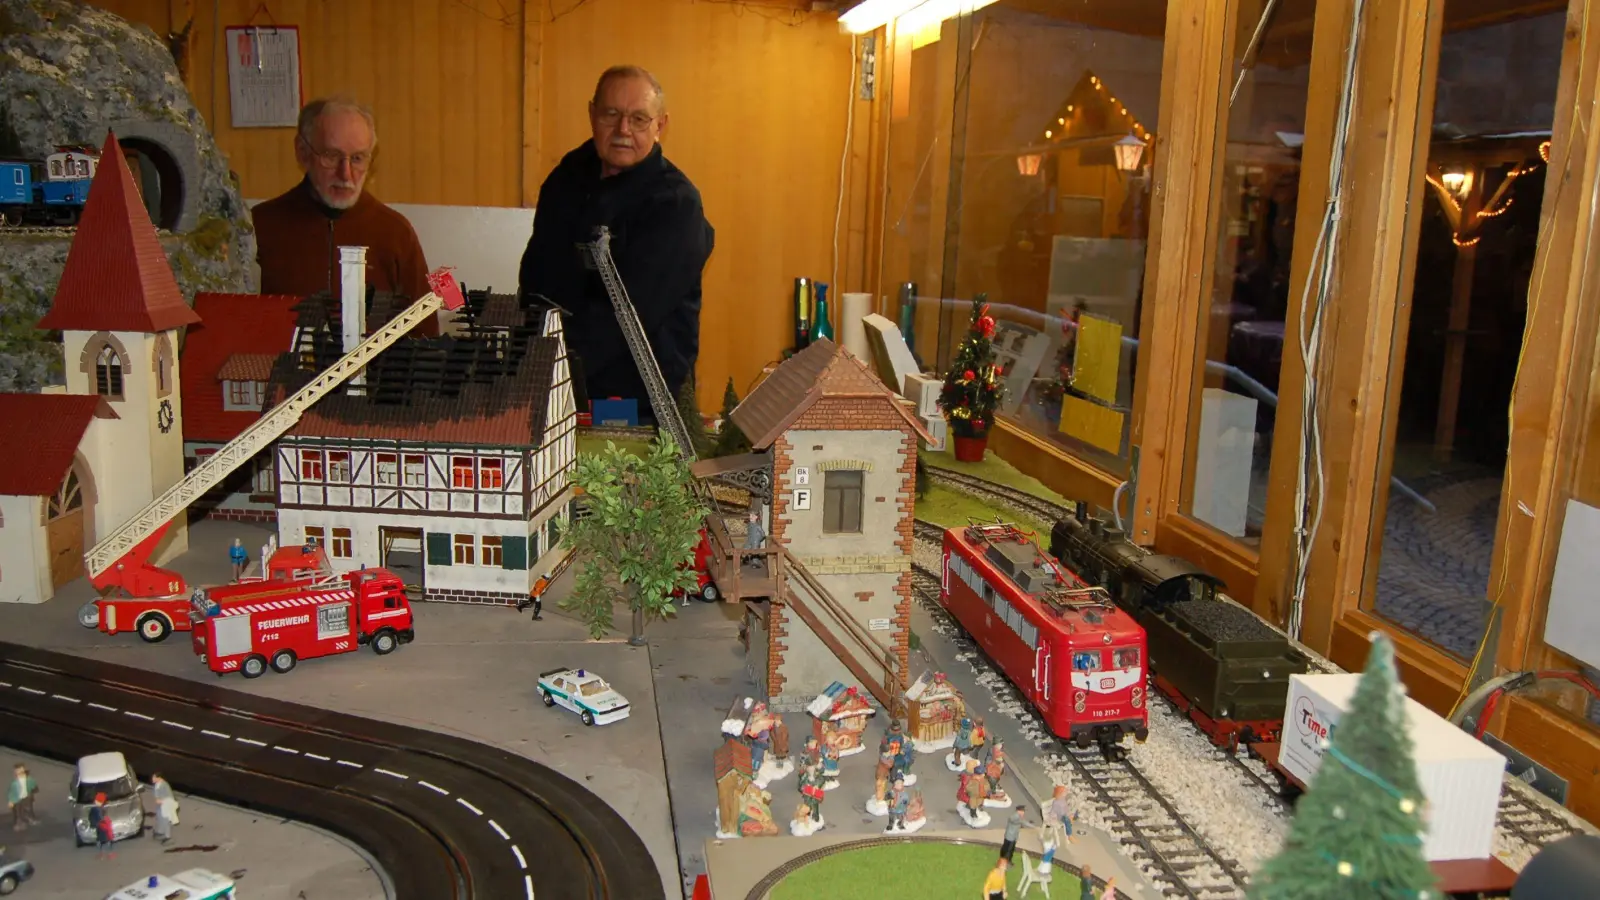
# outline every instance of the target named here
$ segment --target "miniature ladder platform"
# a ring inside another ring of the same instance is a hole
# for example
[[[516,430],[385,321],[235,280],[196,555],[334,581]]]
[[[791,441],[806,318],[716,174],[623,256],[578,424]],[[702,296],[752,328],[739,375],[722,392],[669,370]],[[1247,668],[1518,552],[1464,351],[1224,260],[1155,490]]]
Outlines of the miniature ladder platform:
[[[103,588],[107,571],[136,548],[163,533],[167,524],[196,500],[291,429],[312,405],[362,370],[374,358],[440,309],[455,310],[464,305],[463,297],[448,268],[441,268],[427,276],[433,291],[414,302],[292,396],[255,421],[231,442],[205,458],[198,466],[125,523],[114,530],[85,554],[86,570],[97,588]]]

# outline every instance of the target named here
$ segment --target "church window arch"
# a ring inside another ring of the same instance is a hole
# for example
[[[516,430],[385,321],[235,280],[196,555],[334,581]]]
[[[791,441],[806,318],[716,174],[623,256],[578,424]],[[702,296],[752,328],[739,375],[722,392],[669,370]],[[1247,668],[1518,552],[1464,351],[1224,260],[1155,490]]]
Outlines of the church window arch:
[[[125,347],[118,338],[107,332],[99,332],[89,338],[84,345],[80,358],[79,369],[87,379],[88,389],[111,400],[123,400],[128,379],[132,375],[131,358]]]
[[[96,358],[95,369],[95,385],[97,394],[109,397],[121,397],[123,393],[123,382],[122,359],[113,347],[108,345],[101,348]]]
[[[157,399],[171,395],[173,387],[173,362],[174,356],[171,342],[167,334],[157,334],[153,343],[152,366]]]

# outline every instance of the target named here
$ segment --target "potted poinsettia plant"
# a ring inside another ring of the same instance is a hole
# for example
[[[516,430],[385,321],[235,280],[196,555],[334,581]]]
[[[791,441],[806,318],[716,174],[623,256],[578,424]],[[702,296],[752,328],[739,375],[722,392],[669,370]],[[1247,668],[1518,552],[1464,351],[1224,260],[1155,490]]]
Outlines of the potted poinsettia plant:
[[[977,462],[983,459],[988,436],[1003,390],[1001,367],[995,363],[996,357],[992,340],[996,326],[984,294],[978,294],[973,301],[968,333],[962,341],[946,373],[940,396],[940,405],[953,436],[955,458],[960,461]]]

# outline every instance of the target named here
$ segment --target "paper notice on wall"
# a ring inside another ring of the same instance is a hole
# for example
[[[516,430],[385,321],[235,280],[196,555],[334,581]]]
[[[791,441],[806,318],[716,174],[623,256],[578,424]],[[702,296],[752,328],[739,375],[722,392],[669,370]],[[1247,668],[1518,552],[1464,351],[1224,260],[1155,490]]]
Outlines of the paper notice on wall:
[[[1121,449],[1123,426],[1123,413],[1116,410],[1067,393],[1063,398],[1059,430],[1063,433],[1112,454],[1119,454]]]
[[[225,28],[225,48],[227,57],[232,124],[234,128],[295,127],[302,103],[298,30],[291,26],[246,26]]]
[[[1109,404],[1116,403],[1121,351],[1122,325],[1113,320],[1089,314],[1079,316],[1072,385],[1076,390]]]

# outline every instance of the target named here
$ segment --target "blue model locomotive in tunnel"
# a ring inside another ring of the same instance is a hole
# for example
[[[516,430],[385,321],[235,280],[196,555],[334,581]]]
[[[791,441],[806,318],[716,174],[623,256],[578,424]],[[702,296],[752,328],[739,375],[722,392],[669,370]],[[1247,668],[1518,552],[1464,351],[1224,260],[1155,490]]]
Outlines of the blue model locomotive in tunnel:
[[[76,224],[81,214],[98,161],[98,152],[90,148],[60,147],[43,161],[0,160],[0,224],[7,226],[31,225],[50,226],[70,226]]]

